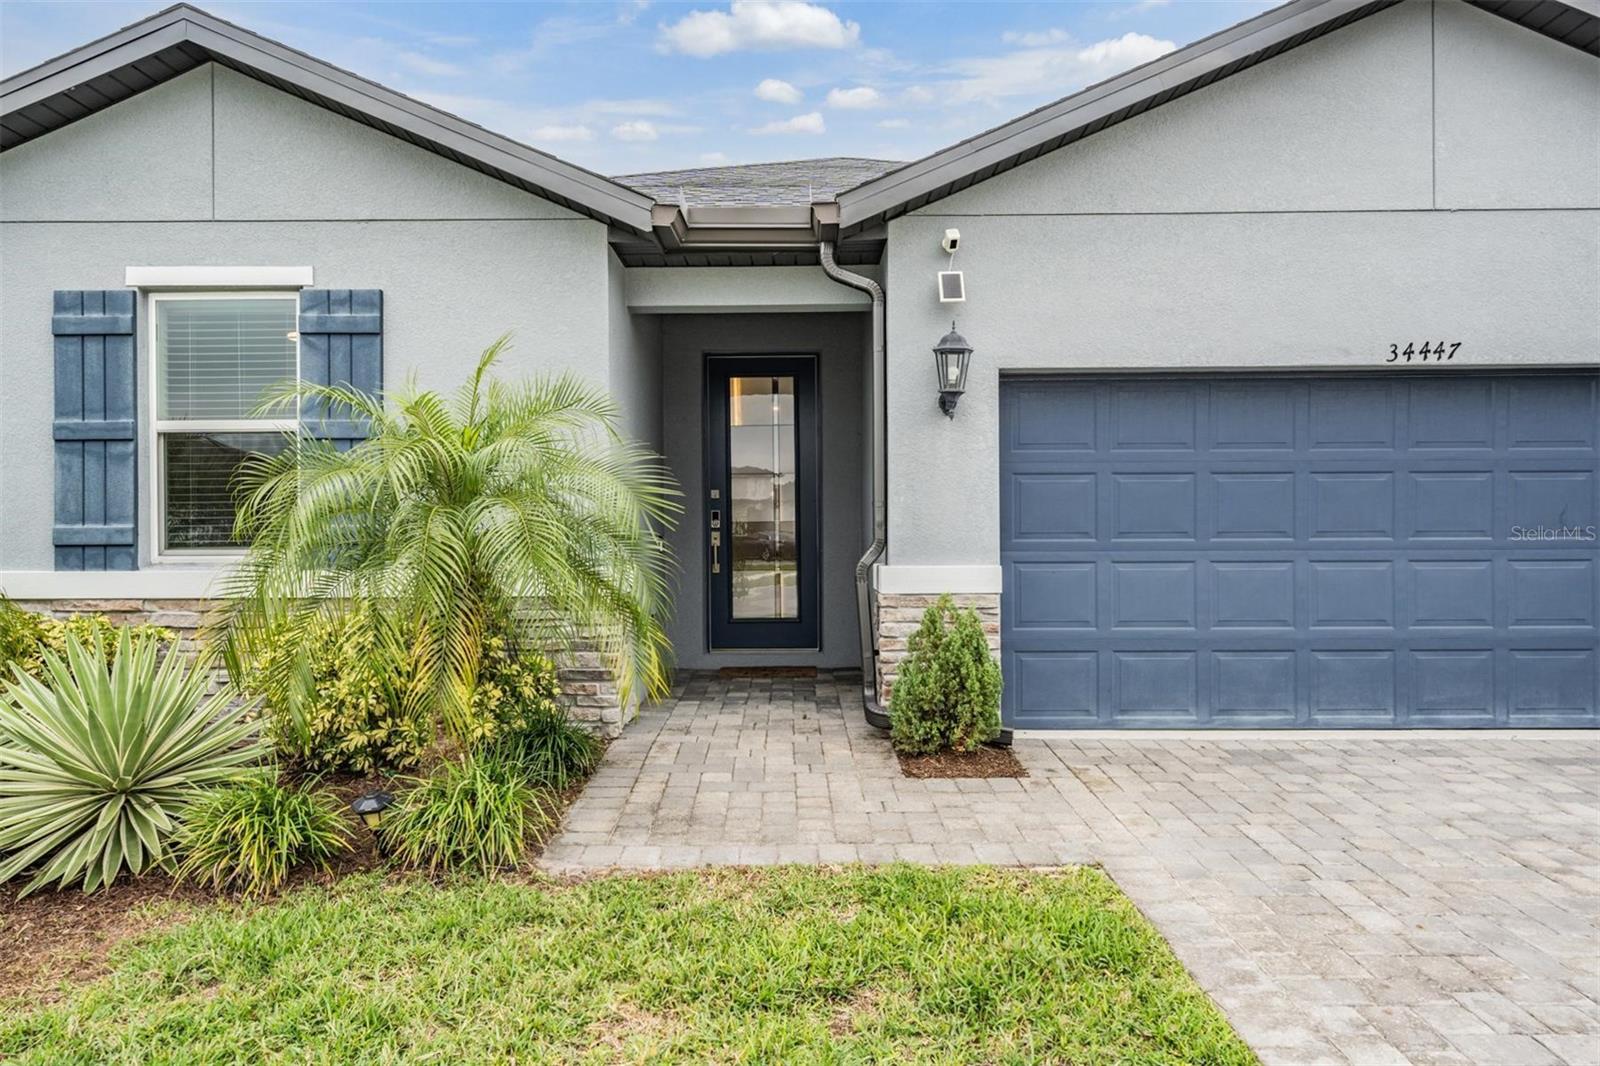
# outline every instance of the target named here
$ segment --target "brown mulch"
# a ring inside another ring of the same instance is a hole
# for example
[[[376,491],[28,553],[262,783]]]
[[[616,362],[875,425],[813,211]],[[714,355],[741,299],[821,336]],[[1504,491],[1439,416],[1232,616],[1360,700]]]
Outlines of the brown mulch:
[[[125,874],[109,886],[87,895],[71,886],[60,891],[49,885],[24,898],[18,898],[24,879],[0,887],[0,1005],[43,1004],[60,999],[64,991],[104,976],[110,969],[109,958],[114,948],[129,940],[175,927],[212,904],[239,901],[239,896],[192,884],[180,884],[163,871],[152,871],[136,878]],[[351,849],[335,859],[329,872],[302,870],[293,872],[276,897],[313,885],[330,885],[348,876],[387,869],[386,860],[378,853],[373,835],[352,816]],[[379,787],[396,794],[403,784],[394,778],[328,777],[321,784],[347,805],[352,798]],[[584,786],[582,781],[555,795],[553,836]],[[542,853],[545,840],[539,839],[529,844],[524,869]],[[391,875],[398,878],[415,875],[396,869]]]
[[[944,751],[930,755],[919,756],[897,755],[902,772],[907,777],[922,779],[981,778],[1019,778],[1029,776],[1027,772],[1009,748],[985,745],[971,752]]]

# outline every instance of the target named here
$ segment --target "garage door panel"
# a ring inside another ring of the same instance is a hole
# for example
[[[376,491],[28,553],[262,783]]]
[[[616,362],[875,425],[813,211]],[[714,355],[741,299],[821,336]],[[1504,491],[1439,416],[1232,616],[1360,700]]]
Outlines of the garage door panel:
[[[1248,562],[1216,562],[1211,565],[1214,592],[1212,597],[1213,625],[1219,629],[1236,629],[1240,628],[1294,630],[1296,626],[1296,588],[1295,565],[1293,561],[1252,561]]]
[[[1217,540],[1291,541],[1296,538],[1295,475],[1293,471],[1229,472],[1212,474],[1209,481],[1213,514],[1212,537]]]
[[[1412,382],[1408,388],[1407,439],[1411,449],[1441,449],[1453,452],[1465,450],[1487,450],[1494,447],[1494,382],[1488,379],[1477,380],[1457,377]]]
[[[1512,651],[1510,655],[1511,680],[1510,725],[1557,724],[1591,724],[1596,697],[1596,652],[1591,648]]]
[[[1551,378],[1512,381],[1508,385],[1508,444],[1512,450],[1544,449],[1593,450],[1597,444],[1596,382],[1589,380],[1586,388],[1574,387],[1571,383]]]
[[[1476,560],[1434,560],[1412,561],[1405,564],[1410,576],[1410,625],[1414,628],[1437,629],[1491,629],[1495,625],[1493,564],[1490,559]]]
[[[1544,627],[1573,627],[1592,629],[1595,623],[1594,562],[1588,559],[1511,560],[1511,626],[1515,628]]]
[[[1296,446],[1297,411],[1303,388],[1292,383],[1268,381],[1219,384],[1211,391],[1211,423],[1210,446],[1212,450],[1225,453],[1248,452],[1292,452]]]
[[[1600,643],[1600,559],[1593,542],[1572,540],[1600,511],[1594,426],[1594,376],[1459,375],[1431,370],[1412,374],[1035,379],[1002,383],[1001,535],[1006,722],[1018,727],[1447,727],[1596,725],[1596,648]]]
[[[1596,487],[1593,473],[1579,470],[1551,470],[1543,471],[1517,470],[1510,472],[1511,496],[1511,509],[1515,525],[1531,532],[1525,535],[1537,538],[1550,531],[1568,527],[1586,527],[1596,524]]]
[[[1492,470],[1432,471],[1413,472],[1408,476],[1410,495],[1405,507],[1410,538],[1420,540],[1494,540],[1494,478]]]
[[[1212,716],[1214,722],[1239,726],[1280,727],[1294,724],[1298,704],[1297,657],[1295,651],[1220,651],[1212,653],[1212,672],[1215,694]]]
[[[1112,714],[1115,719],[1133,719],[1179,727],[1198,725],[1199,714],[1197,654],[1185,651],[1113,651],[1111,655],[1114,681]]]
[[[1412,690],[1408,720],[1412,726],[1451,727],[1493,724],[1495,700],[1495,655],[1492,649],[1481,648],[1466,650],[1418,650],[1410,653],[1410,675]]]
[[[1199,524],[1196,503],[1196,481],[1194,473],[1114,473],[1111,477],[1113,498],[1111,538],[1116,541],[1162,540],[1194,542],[1198,537]]]
[[[1130,385],[1113,387],[1110,394],[1110,448],[1112,452],[1194,451],[1198,442],[1198,394],[1186,385]]]

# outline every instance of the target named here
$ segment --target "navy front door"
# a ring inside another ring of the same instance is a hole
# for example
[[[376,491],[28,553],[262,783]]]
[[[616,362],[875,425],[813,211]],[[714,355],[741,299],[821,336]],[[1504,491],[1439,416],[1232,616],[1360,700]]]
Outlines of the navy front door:
[[[1002,382],[1000,513],[1005,723],[1013,728],[1114,727],[1536,727],[1596,725],[1600,666],[1600,546],[1596,538],[1600,417],[1596,373],[1454,373],[1415,369],[1373,374],[1017,378]]]
[[[818,462],[816,364],[810,356],[757,357],[711,356],[707,358],[707,426],[704,512],[709,633],[711,649],[813,649],[818,647]]]

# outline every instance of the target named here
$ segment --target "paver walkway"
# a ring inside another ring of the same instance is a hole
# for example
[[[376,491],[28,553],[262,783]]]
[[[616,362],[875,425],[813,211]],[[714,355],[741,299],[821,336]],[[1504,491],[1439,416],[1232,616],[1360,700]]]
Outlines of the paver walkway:
[[[1178,955],[1267,1063],[1600,1064],[1600,734],[1232,735],[1185,740],[1157,735],[1017,740],[1015,751],[1031,775],[1023,780],[923,781],[901,778],[885,736],[864,724],[854,681],[824,675],[816,681],[733,681],[688,674],[665,703],[647,709],[613,746],[545,856],[552,869],[790,862],[1100,863],[1164,934]]]

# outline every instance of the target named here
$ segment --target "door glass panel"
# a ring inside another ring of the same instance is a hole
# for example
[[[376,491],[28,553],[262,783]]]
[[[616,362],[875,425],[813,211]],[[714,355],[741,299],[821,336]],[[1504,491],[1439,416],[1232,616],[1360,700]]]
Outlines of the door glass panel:
[[[793,376],[738,376],[729,378],[729,441],[732,522],[730,552],[733,618],[738,619],[795,619],[799,613],[795,398]]]

